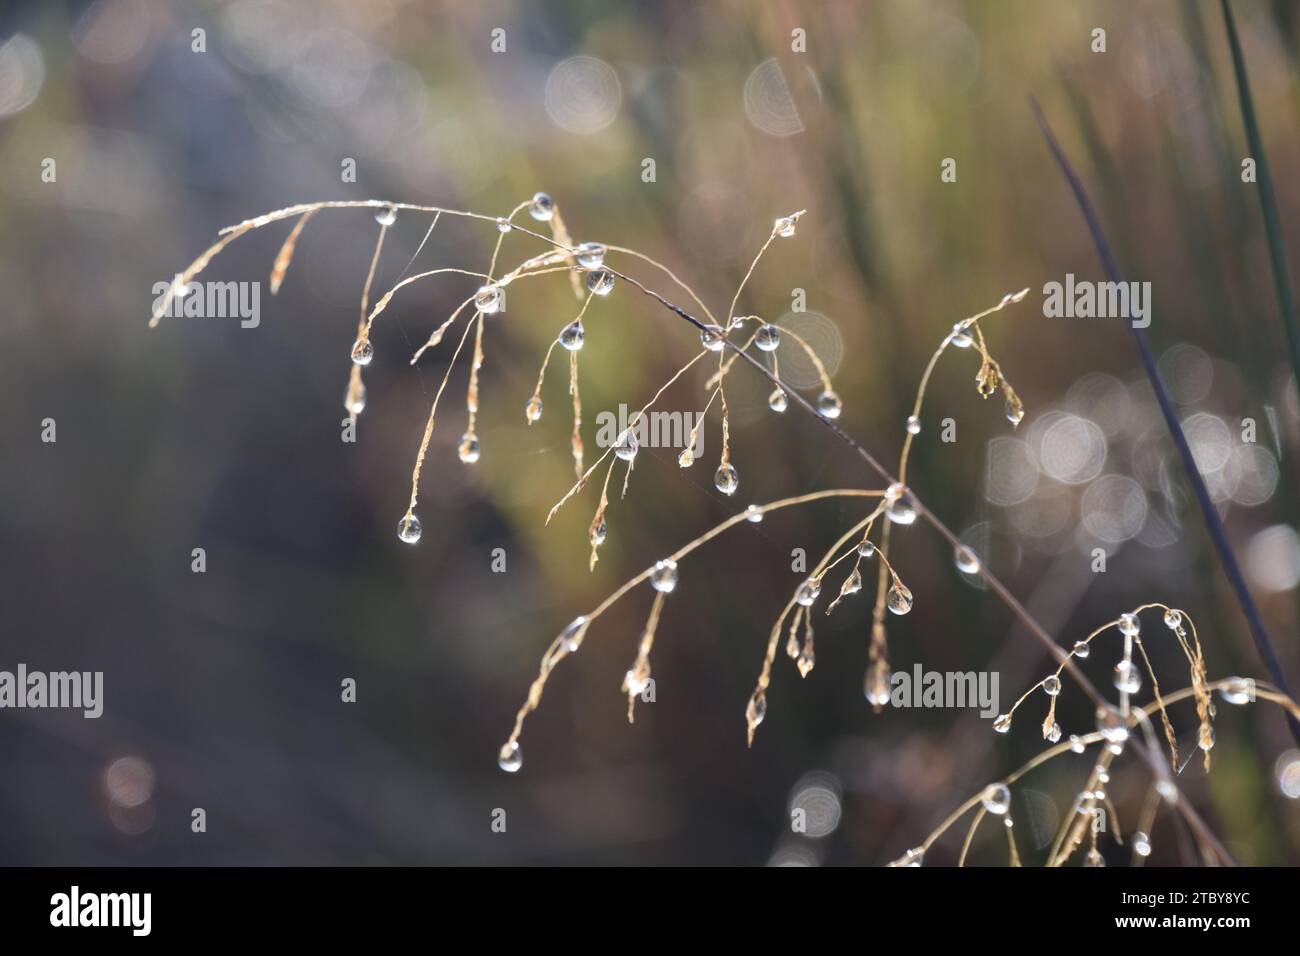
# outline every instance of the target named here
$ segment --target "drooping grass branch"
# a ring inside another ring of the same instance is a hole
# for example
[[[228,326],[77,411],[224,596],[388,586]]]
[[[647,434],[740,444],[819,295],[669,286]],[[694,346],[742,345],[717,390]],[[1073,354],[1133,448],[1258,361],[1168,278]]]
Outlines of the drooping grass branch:
[[[180,275],[150,321],[155,326],[178,294],[225,246],[249,232],[280,220],[299,218],[272,266],[274,285],[279,289],[303,226],[318,211],[331,208],[372,208],[381,227],[363,291],[357,339],[353,346],[353,385],[360,387],[359,370],[373,359],[370,330],[397,290],[420,279],[455,271],[485,282],[438,326],[411,360],[416,363],[464,313],[469,315],[432,405],[413,471],[411,504],[399,525],[399,537],[410,544],[420,540],[420,528],[414,509],[439,399],[471,334],[474,341],[466,406],[469,423],[457,453],[469,465],[480,457],[474,425],[479,406],[479,369],[483,364],[485,318],[504,309],[504,287],[513,281],[566,271],[582,308],[556,341],[571,352],[570,391],[574,407],[573,451],[579,482],[557,502],[556,509],[582,490],[588,478],[612,455],[590,532],[594,555],[607,530],[604,519],[615,463],[624,462],[623,491],[625,495],[637,451],[634,426],[674,381],[711,352],[719,352],[718,370],[707,385],[722,410],[723,453],[714,482],[722,494],[734,494],[738,480],[729,460],[728,416],[723,386],[731,367],[741,358],[776,386],[769,403],[775,412],[784,412],[789,399],[829,429],[883,479],[887,487],[814,492],[746,508],[629,580],[586,615],[578,616],[551,644],[498,758],[503,770],[518,770],[522,762],[518,741],[525,718],[537,707],[554,664],[579,648],[593,619],[647,580],[655,592],[635,659],[622,684],[631,708],[650,676],[650,653],[667,594],[677,586],[677,561],[739,522],[760,520],[769,511],[831,497],[872,497],[881,501],[829,548],[791,598],[771,632],[757,686],[745,711],[750,740],[766,712],[765,692],[780,635],[789,618],[788,650],[805,677],[814,667],[812,608],[820,592],[822,575],[851,557],[858,557],[840,589],[841,599],[861,590],[860,560],[878,557],[877,598],[872,620],[869,679],[887,672],[883,621],[886,610],[906,614],[913,601],[888,555],[891,524],[909,525],[920,516],[952,545],[960,569],[978,574],[1059,664],[1055,677],[1068,672],[1108,724],[1128,717],[1127,692],[1122,690],[1121,709],[1112,708],[1074,664],[1075,654],[1065,652],[998,579],[902,482],[930,376],[940,356],[950,346],[975,350],[982,359],[974,381],[985,399],[1001,390],[1006,399],[1006,417],[1015,426],[1024,416],[1023,406],[990,353],[979,320],[1023,298],[1028,290],[1006,295],[997,305],[956,324],[928,362],[909,418],[895,479],[866,448],[836,424],[842,405],[817,354],[800,337],[753,316],[729,316],[721,327],[695,293],[666,267],[643,254],[595,243],[573,244],[551,197],[539,193],[503,217],[378,200],[317,203],[288,207],[222,230],[220,238]],[[695,327],[704,348],[667,381],[593,466],[583,471],[576,357],[582,341],[581,320],[594,298],[609,295],[617,279],[628,283]],[[492,223],[499,232],[486,273],[441,268],[406,278],[419,250],[390,290],[369,309],[370,292],[386,234],[399,209],[434,215],[420,249],[443,215]],[[772,353],[784,332],[811,356],[824,388],[815,405],[782,380],[774,353],[771,368],[749,350]],[[606,261],[608,251],[625,253],[660,270],[699,304],[707,323]],[[513,231],[540,240],[551,249],[499,274],[496,266],[505,236]],[[793,236],[801,212],[775,220],[773,229],[737,290],[729,312],[734,312],[744,286],[774,238]],[[1178,808],[1204,845],[1218,846],[1193,809],[1180,804]],[[514,217],[526,207],[534,218],[551,224],[551,237],[513,223]],[[536,389],[524,409],[529,424],[540,418],[545,362]],[[1133,750],[1157,775],[1165,764],[1156,750],[1134,746]],[[353,418],[364,408],[364,392],[350,386],[346,403]],[[753,319],[760,327],[739,345],[729,335]],[[868,699],[880,709],[880,691],[868,680]],[[876,542],[869,535],[882,514],[888,518]],[[1194,655],[1184,641],[1190,662],[1202,668],[1198,642]],[[1125,660],[1132,667],[1131,645],[1126,645]],[[586,273],[586,298],[578,273]]]

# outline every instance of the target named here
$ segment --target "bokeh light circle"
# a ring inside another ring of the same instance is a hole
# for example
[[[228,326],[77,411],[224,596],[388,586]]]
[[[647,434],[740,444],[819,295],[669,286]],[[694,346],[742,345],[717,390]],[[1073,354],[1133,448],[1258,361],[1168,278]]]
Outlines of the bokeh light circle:
[[[606,128],[615,120],[621,107],[622,93],[618,75],[610,65],[601,59],[587,55],[577,55],[563,60],[552,69],[545,84],[544,101],[547,113],[556,124],[567,131],[582,135],[590,135]]]
[[[1107,474],[1090,484],[1082,499],[1082,523],[1085,529],[1099,540],[1111,544],[1117,544],[1133,538],[1143,529],[1148,513],[1148,505],[1145,491],[1135,480],[1123,475]]]

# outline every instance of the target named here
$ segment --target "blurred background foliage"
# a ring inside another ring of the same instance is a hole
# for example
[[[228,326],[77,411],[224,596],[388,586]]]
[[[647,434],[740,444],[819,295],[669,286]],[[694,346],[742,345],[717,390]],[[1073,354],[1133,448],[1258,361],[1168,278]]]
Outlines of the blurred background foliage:
[[[654,653],[657,698],[628,726],[620,686],[650,601],[640,590],[604,617],[556,675],[523,737],[524,770],[503,776],[494,757],[551,637],[632,574],[747,504],[820,488],[877,483],[853,456],[801,414],[770,414],[764,384],[742,367],[730,381],[735,499],[713,490],[719,423],[711,417],[700,466],[679,470],[674,449],[644,448],[594,573],[585,570],[594,487],[544,528],[544,513],[572,482],[563,362],[552,365],[539,424],[522,419],[543,351],[575,310],[565,277],[519,284],[487,331],[478,465],[459,463],[465,369],[453,376],[424,473],[421,545],[397,544],[411,463],[448,347],[410,368],[409,351],[474,288],[469,277],[432,279],[401,293],[377,330],[358,442],[338,441],[358,301],[377,228],[369,211],[325,211],[309,224],[280,296],[266,295],[265,276],[288,224],[240,239],[203,278],[263,281],[261,325],[179,318],[147,332],[153,286],[186,265],[227,224],[298,201],[381,198],[503,214],[538,189],[554,195],[575,238],[634,247],[669,264],[721,315],[774,218],[806,207],[797,236],[771,248],[738,307],[803,329],[834,369],[846,429],[892,464],[924,362],[954,322],[1027,285],[1029,298],[984,324],[991,346],[1029,410],[1018,430],[975,394],[973,352],[946,354],[930,388],[909,482],[1065,644],[1148,599],[1184,607],[1198,622],[1213,677],[1263,671],[1210,548],[1122,321],[1043,317],[1044,283],[1102,276],[1078,212],[1034,125],[1026,98],[1037,95],[1089,184],[1129,279],[1151,281],[1160,364],[1293,681],[1297,682],[1297,406],[1254,188],[1240,179],[1245,143],[1219,5],[1193,2],[464,3],[101,0],[92,4],[7,4],[0,16],[0,277],[5,387],[0,478],[5,666],[105,671],[105,717],[8,710],[0,721],[0,861],[7,863],[883,863],[915,844],[961,800],[1039,750],[1036,707],[1004,738],[968,710],[870,710],[863,697],[870,597],[818,619],[818,668],[804,681],[779,657],[765,724],[747,751],[742,717],[773,618],[796,583],[791,548],[819,555],[862,510],[830,502],[739,527],[684,563]],[[948,547],[920,523],[895,535],[894,561],[917,598],[912,614],[888,621],[895,667],[1000,672],[1003,708],[1048,668],[1047,657],[992,596],[954,569]],[[1182,784],[1233,853],[1246,863],[1300,862],[1300,758],[1276,710],[1221,708],[1214,773],[1189,765]],[[590,462],[597,412],[642,404],[697,348],[691,330],[648,299],[623,286],[591,308],[580,366]],[[1235,8],[1294,263],[1300,25],[1290,4],[1237,1]],[[1056,760],[1029,778],[1012,804],[1027,861],[1037,861],[1087,773],[1082,758]],[[419,262],[483,269],[497,235],[489,225],[443,221]],[[390,236],[375,286],[388,288],[424,236],[428,217],[402,214]],[[1129,765],[1110,784],[1123,826],[1131,828],[1150,781]],[[1192,860],[1181,824],[1161,814],[1151,862]],[[698,412],[706,396],[702,370],[665,394],[664,409]],[[1066,733],[1092,728],[1091,710],[1067,681],[1059,712]],[[1187,683],[1172,640],[1151,646],[1166,690]],[[972,858],[1000,863],[1006,847],[989,827]],[[652,269],[610,260],[685,305]],[[507,235],[503,263],[540,250]],[[790,833],[793,805],[808,810],[810,836]],[[208,834],[190,833],[190,808],[207,809]],[[1108,688],[1109,648],[1087,667]],[[190,573],[191,548],[207,548],[208,573]],[[358,703],[339,703],[342,678],[358,680]],[[42,418],[57,419],[58,444],[40,444]],[[942,418],[957,420],[957,442],[938,441]],[[1185,752],[1195,716],[1175,712]],[[494,807],[508,811],[507,834],[490,831]],[[506,549],[507,573],[490,571],[492,548]],[[960,833],[930,856],[955,861]],[[41,181],[43,158],[57,159],[57,183]],[[1095,547],[1108,552],[1105,574],[1089,569]],[[344,159],[356,160],[357,183],[340,182]]]

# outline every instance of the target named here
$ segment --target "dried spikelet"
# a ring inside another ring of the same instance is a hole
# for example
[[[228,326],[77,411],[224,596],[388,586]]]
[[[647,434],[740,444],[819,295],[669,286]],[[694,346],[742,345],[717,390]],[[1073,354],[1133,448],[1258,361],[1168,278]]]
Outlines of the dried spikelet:
[[[798,635],[798,626],[803,612],[803,608],[797,608],[789,624],[788,635],[785,650],[787,655],[791,660],[795,660],[799,656],[800,646]]]
[[[1211,749],[1214,743],[1214,735],[1212,720],[1217,713],[1207,686],[1206,673],[1203,659],[1198,656],[1193,668],[1193,687],[1199,721],[1198,734],[1198,744],[1203,752],[1204,769],[1209,772],[1211,765]]]
[[[814,640],[814,632],[812,624],[812,617],[811,613],[805,613],[803,617],[804,630],[801,648],[796,660],[796,665],[800,676],[805,678],[813,670],[815,663]]]
[[[573,428],[571,438],[571,451],[574,462],[575,474],[578,480],[578,491],[585,485],[585,478],[583,474],[584,447],[581,435],[582,408],[578,380],[578,360],[576,352],[570,352],[570,377],[569,392],[572,397],[573,421]],[[564,502],[562,501],[552,510],[551,514]],[[550,514],[547,519],[549,523]]]
[[[231,243],[255,227],[250,222],[231,229],[222,238],[207,249],[186,268],[170,285],[153,311],[149,324],[150,328],[156,327],[169,310],[177,294],[191,282],[210,262],[218,254]]]
[[[1166,709],[1163,705],[1159,682],[1157,676],[1146,651],[1144,643],[1139,636],[1135,635],[1134,641],[1142,657],[1152,682],[1152,689],[1159,707],[1163,731],[1170,750],[1172,766],[1180,766],[1175,732]],[[1192,668],[1192,681],[1196,682],[1195,667],[1193,663]]]
[[[624,480],[620,495],[620,499],[625,499],[627,494],[631,475],[635,465],[635,459],[627,461]]]
[[[757,692],[750,699],[745,710],[747,745],[751,748],[757,728],[762,722],[766,715],[767,705],[765,693]]]
[[[667,591],[656,589],[655,597],[638,648],[637,656],[632,666],[625,674],[621,688],[628,697],[628,723],[634,723],[634,708],[637,697],[643,693],[649,685],[651,677],[650,655]]]
[[[550,223],[553,235],[556,241],[564,249],[552,255],[559,255],[564,262],[570,267],[569,275],[571,287],[577,299],[581,300],[585,293],[576,267],[577,265],[572,252],[574,244],[568,232],[557,204]]]
[[[591,553],[589,563],[589,570],[594,570],[595,565],[599,559],[598,550],[606,539],[607,529],[605,514],[608,504],[608,493],[609,485],[616,459],[610,461],[602,488],[601,496],[588,532],[589,539],[591,544]]]
[[[311,209],[301,216],[281,247],[274,261],[270,277],[270,291],[272,295],[278,294],[281,284],[290,265],[300,236],[306,224],[316,213],[317,209]]]
[[[991,359],[987,352],[982,352],[982,362],[976,377],[977,390],[981,396],[986,399],[996,392],[1000,383],[1000,371],[996,362]]]

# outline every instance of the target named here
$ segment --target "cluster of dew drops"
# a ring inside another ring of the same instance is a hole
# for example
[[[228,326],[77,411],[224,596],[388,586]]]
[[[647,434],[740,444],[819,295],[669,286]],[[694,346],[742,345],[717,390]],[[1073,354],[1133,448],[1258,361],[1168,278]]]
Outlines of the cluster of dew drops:
[[[600,268],[605,254],[605,246],[598,243],[582,243],[575,250],[577,260],[584,269],[590,270],[587,287],[596,295],[608,295],[614,287],[614,274]],[[505,292],[500,283],[490,281],[478,289],[472,299],[475,309],[485,315],[499,314],[505,303]],[[415,544],[422,538],[422,525],[418,517],[408,510],[399,521],[397,538],[404,543]],[[543,222],[553,219],[555,212],[555,202],[547,193],[537,192],[527,209],[533,219]],[[466,464],[476,463],[482,457],[479,438],[469,432],[461,436],[457,451],[460,461]],[[564,329],[559,338],[560,344],[571,352],[582,348],[584,335],[581,322],[577,321]],[[355,341],[350,358],[356,366],[366,367],[373,360],[374,349],[367,336]],[[394,207],[384,207],[376,212],[375,219],[380,225],[391,226],[397,217]],[[525,416],[530,423],[540,419],[542,412],[541,399],[531,399],[525,408]],[[507,219],[501,218],[496,221],[500,232],[507,233],[513,228]],[[349,412],[360,412],[353,402],[347,405]]]
[[[604,297],[613,292],[616,277],[611,270],[603,268],[607,249],[602,242],[581,242],[572,251],[579,267],[587,273],[587,288],[594,295]],[[504,303],[504,291],[498,283],[490,282],[478,289],[473,300],[475,308],[487,316],[499,312]],[[581,351],[585,342],[585,330],[580,316],[565,326],[557,337],[558,345],[570,352]],[[714,482],[718,492],[731,496],[739,489],[739,474],[732,464],[724,461],[715,472]],[[819,414],[832,420],[841,416],[843,405],[838,393],[827,386],[818,397],[815,406]],[[755,344],[762,352],[773,353],[781,345],[781,330],[770,323],[764,323],[755,334]],[[632,462],[639,451],[639,441],[630,427],[616,439],[614,452],[621,461]],[[527,209],[534,220],[546,222],[555,216],[555,202],[548,194],[536,193]],[[403,543],[416,544],[421,538],[422,526],[418,517],[409,511],[399,520],[398,537]],[[710,351],[721,352],[726,346],[726,331],[711,323],[700,331],[701,346]],[[473,464],[481,458],[481,447],[477,436],[467,433],[459,441],[458,456],[464,464]],[[365,367],[373,360],[374,350],[369,338],[358,338],[350,355],[354,364]],[[544,405],[539,397],[533,396],[525,403],[525,418],[530,424],[541,420]],[[788,407],[788,396],[779,385],[769,396],[768,405],[773,412],[784,413]],[[775,221],[773,232],[777,236],[785,238],[795,235],[796,217],[784,217]],[[376,212],[376,220],[382,225],[392,225],[396,218],[396,209],[385,207]],[[693,452],[688,447],[678,456],[679,465],[689,467],[694,461]],[[506,219],[498,219],[498,229],[508,233],[512,227]],[[732,329],[741,321],[733,320]]]
[[[615,273],[603,267],[607,246],[598,242],[581,242],[572,251],[579,267],[587,272],[587,288],[594,296],[607,296],[615,289]],[[905,526],[915,523],[917,511],[908,488],[896,482],[886,492],[886,516],[891,523]],[[491,280],[477,290],[473,298],[474,308],[486,316],[498,313],[504,305],[504,289]],[[886,594],[886,605],[891,614],[906,615],[913,607],[913,594],[896,577]],[[840,396],[828,385],[818,396],[814,406],[817,413],[830,421],[840,418],[844,407]],[[556,340],[568,352],[581,351],[586,339],[581,316],[563,327]],[[672,560],[658,562],[651,577],[652,587],[664,593],[676,586],[677,566]],[[761,352],[772,353],[779,348],[782,338],[779,327],[764,322],[755,333],[754,343]],[[408,509],[398,523],[398,540],[413,545],[420,541],[423,529],[418,517]],[[715,488],[730,497],[739,489],[739,476],[734,466],[724,461],[715,472]],[[700,343],[707,351],[720,352],[727,346],[727,331],[711,323],[700,330]],[[532,219],[543,222],[553,219],[556,205],[549,194],[538,192],[527,207]],[[618,437],[613,451],[620,460],[632,462],[640,449],[635,432],[630,427]],[[587,620],[579,616],[562,633],[562,649],[566,654],[577,649],[586,630]],[[458,457],[465,465],[479,461],[481,450],[478,438],[467,432],[458,443]],[[796,590],[795,601],[803,607],[811,606],[821,593],[821,579],[811,576]],[[522,767],[522,754],[517,741],[503,746],[499,761],[501,769],[513,773]],[[955,563],[959,571],[973,575],[980,570],[979,558],[963,544],[955,550]],[[352,363],[363,368],[371,364],[375,351],[367,336],[356,340],[351,352]],[[768,407],[777,414],[788,409],[788,395],[779,384],[768,396]],[[784,238],[795,235],[796,217],[784,217],[775,221],[773,235]],[[540,420],[543,410],[542,400],[535,395],[525,404],[525,418],[530,424]],[[974,342],[963,324],[954,326],[950,341],[958,348],[969,348]],[[389,227],[396,221],[396,208],[384,206],[375,213],[376,222]],[[349,397],[347,411],[359,414],[364,405],[363,391]],[[747,520],[756,523],[764,518],[761,506],[750,504],[746,510]],[[907,419],[906,430],[913,437],[921,432],[921,421],[915,414]],[[875,545],[868,539],[859,544],[859,555],[870,559],[875,553]],[[689,447],[679,455],[679,465],[687,468],[695,459]],[[855,579],[846,583],[847,594],[861,589],[861,575],[855,571]],[[496,220],[502,233],[512,230],[509,220]],[[628,687],[638,686],[640,678],[629,671]],[[744,320],[732,319],[732,329]],[[764,715],[753,714],[758,724]]]
[[[1116,755],[1122,753],[1130,733],[1127,721],[1114,708],[1104,707],[1096,711],[1097,729],[1110,752]],[[1008,827],[1012,825],[1010,816],[1011,794],[1007,783],[993,783],[981,793],[981,804],[988,813],[1003,817]],[[1251,678],[1233,677],[1225,681],[1219,689],[1220,698],[1231,705],[1244,705],[1255,700],[1255,683]],[[1113,685],[1124,695],[1136,694],[1142,686],[1140,673],[1129,658],[1124,658],[1114,668]],[[926,848],[921,846],[909,850],[888,865],[894,867],[919,867],[923,864]],[[1126,612],[1118,619],[1118,630],[1128,639],[1136,638],[1140,631],[1140,623],[1136,612]],[[1130,839],[1133,852],[1140,857],[1149,857],[1152,851],[1152,842],[1148,833],[1136,830]],[[1080,793],[1074,804],[1077,812],[1087,812],[1089,802],[1099,803],[1107,799],[1104,790]],[[1177,787],[1170,778],[1160,778],[1155,783],[1156,792],[1168,803],[1178,799]],[[1181,633],[1184,622],[1183,613],[1173,608],[1165,608],[1163,622],[1172,632]],[[1041,681],[1042,690],[1051,698],[1058,697],[1062,687],[1059,677],[1053,674]],[[1202,725],[1198,741],[1198,749],[1209,751],[1215,743],[1213,730],[1208,723]],[[1100,867],[1106,865],[1100,853],[1094,846],[1084,857],[1085,867]],[[1011,727],[1011,714],[1001,714],[994,720],[993,728],[1000,734],[1008,733]],[[1077,641],[1070,652],[1077,659],[1088,659],[1091,649],[1088,641]],[[1069,738],[1070,751],[1079,754],[1086,752],[1086,744],[1082,737],[1072,734]],[[1059,724],[1053,722],[1044,735],[1052,744],[1058,743],[1062,735]],[[1109,781],[1109,774],[1101,773],[1098,781],[1104,785]]]

